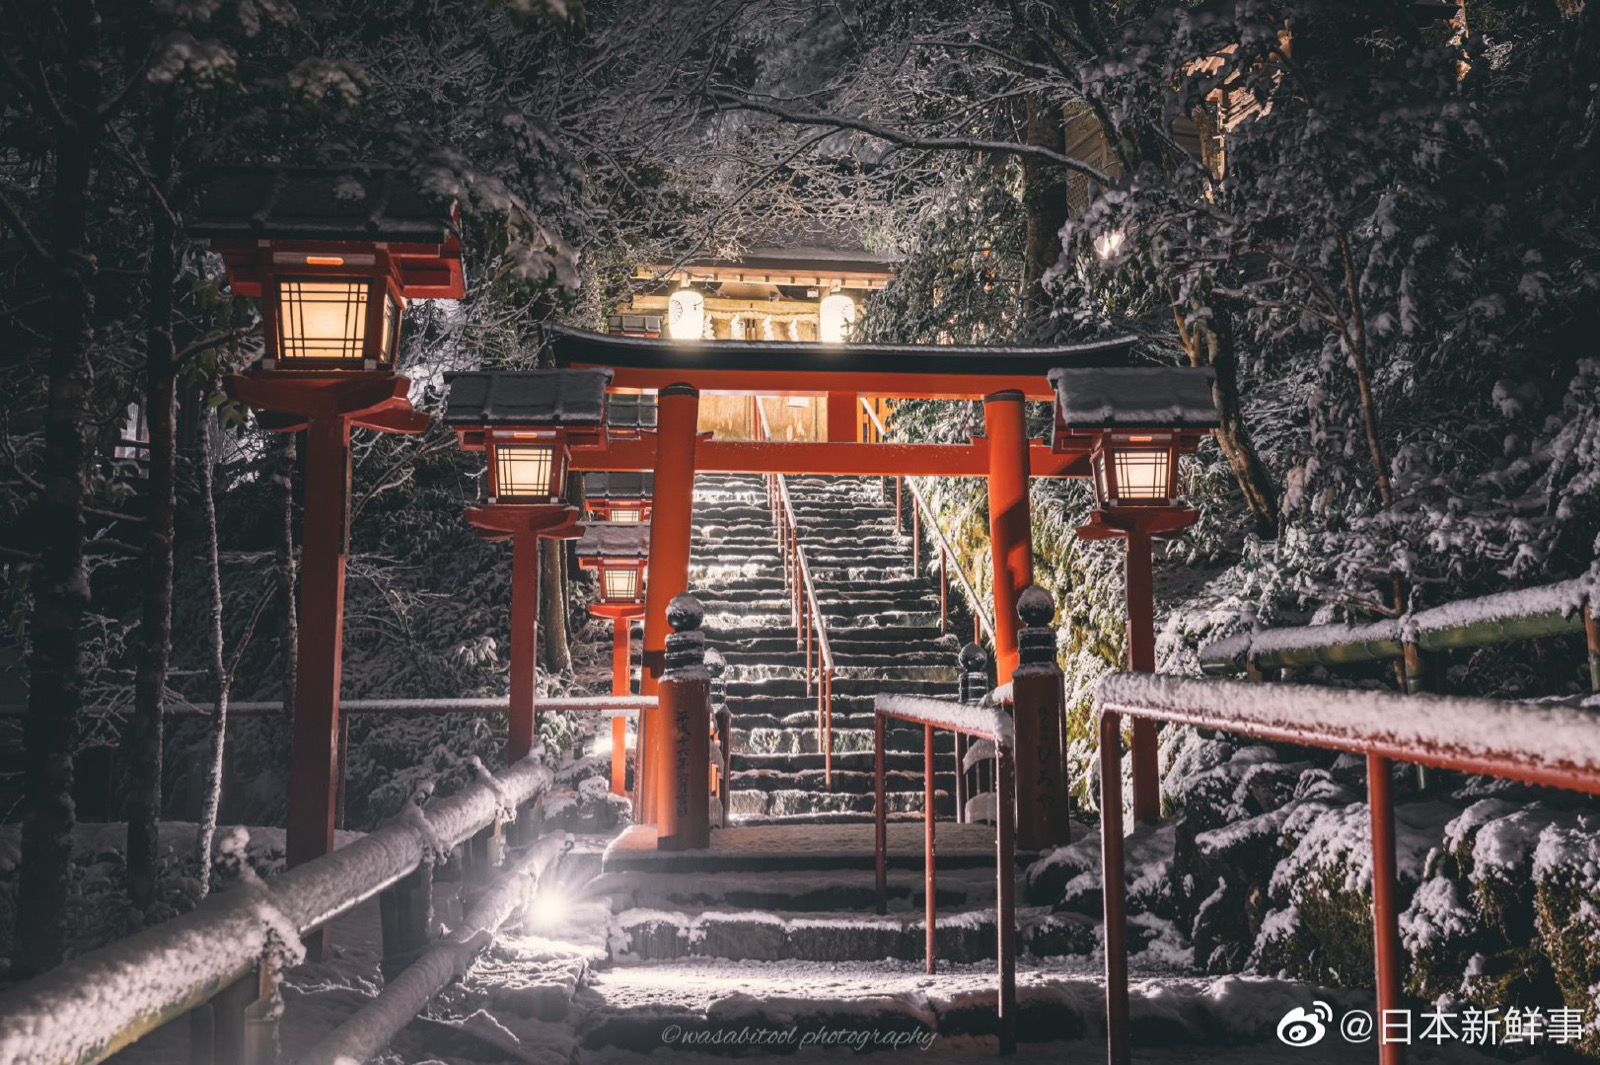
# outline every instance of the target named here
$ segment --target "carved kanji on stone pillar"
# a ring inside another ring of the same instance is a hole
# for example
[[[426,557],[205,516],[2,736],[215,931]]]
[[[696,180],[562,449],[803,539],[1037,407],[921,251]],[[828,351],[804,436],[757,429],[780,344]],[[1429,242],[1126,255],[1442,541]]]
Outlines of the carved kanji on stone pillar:
[[[1055,604],[1047,591],[1033,584],[1020,593],[1016,608],[1022,624],[1018,632],[1019,664],[1013,676],[1013,710],[1016,732],[1017,844],[1024,849],[1039,849],[1067,842],[1070,830],[1063,760],[1062,727],[1062,674],[1056,662],[1056,635],[1050,625],[1055,613]]]
[[[705,617],[702,605],[690,595],[680,594],[669,602],[666,613],[671,632],[665,639],[664,666],[658,691],[659,718],[664,726],[662,763],[667,770],[658,793],[658,850],[700,849],[709,846],[710,677],[705,667],[705,639],[700,627]]]

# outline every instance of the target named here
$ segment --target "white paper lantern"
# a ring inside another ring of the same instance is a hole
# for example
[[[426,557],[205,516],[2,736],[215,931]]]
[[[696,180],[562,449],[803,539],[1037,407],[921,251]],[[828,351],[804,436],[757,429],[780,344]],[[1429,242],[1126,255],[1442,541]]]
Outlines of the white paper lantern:
[[[703,295],[686,286],[673,293],[668,303],[668,335],[674,339],[700,339],[704,334],[705,308]]]
[[[857,308],[854,299],[842,293],[836,292],[822,299],[819,308],[819,332],[820,340],[825,343],[842,343],[848,340],[855,324]]]

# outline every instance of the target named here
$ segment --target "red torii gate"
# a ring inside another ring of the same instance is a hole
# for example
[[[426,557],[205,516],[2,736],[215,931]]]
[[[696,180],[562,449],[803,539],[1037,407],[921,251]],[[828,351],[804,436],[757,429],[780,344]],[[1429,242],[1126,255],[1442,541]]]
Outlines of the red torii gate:
[[[649,571],[644,618],[642,695],[654,694],[661,674],[667,633],[666,603],[687,590],[695,473],[726,472],[873,476],[980,476],[988,478],[998,684],[1008,682],[1018,662],[1016,598],[1032,581],[1032,548],[1028,485],[1030,477],[1090,477],[1090,442],[1076,450],[1029,439],[1026,426],[1026,401],[1055,401],[1050,369],[1126,367],[1132,338],[1043,347],[998,347],[673,340],[606,335],[557,327],[552,329],[552,346],[559,365],[609,368],[613,391],[658,393],[657,432],[613,439],[605,447],[573,451],[570,466],[574,471],[653,472]],[[739,441],[704,438],[696,431],[700,393],[763,396],[827,396],[829,411],[825,441]],[[854,411],[860,396],[984,401],[985,436],[963,444],[871,443],[856,440]],[[640,721],[641,823],[653,822],[670,770],[662,761],[660,712],[645,712]]]

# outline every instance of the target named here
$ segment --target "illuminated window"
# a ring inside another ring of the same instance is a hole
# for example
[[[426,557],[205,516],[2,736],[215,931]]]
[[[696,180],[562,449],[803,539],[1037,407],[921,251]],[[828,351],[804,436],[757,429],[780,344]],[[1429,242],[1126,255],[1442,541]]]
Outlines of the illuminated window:
[[[370,283],[365,280],[284,279],[279,281],[278,318],[278,357],[287,363],[302,360],[362,360],[365,355],[366,320]]]
[[[1119,448],[1113,451],[1117,498],[1124,500],[1164,500],[1168,494],[1169,466],[1169,453],[1167,449]]]
[[[603,598],[608,601],[631,601],[637,598],[639,579],[639,570],[633,567],[619,568],[604,567],[603,572]]]
[[[547,499],[559,494],[553,488],[553,483],[555,449],[550,446],[497,444],[494,448],[495,456],[495,494],[498,499],[534,498]]]

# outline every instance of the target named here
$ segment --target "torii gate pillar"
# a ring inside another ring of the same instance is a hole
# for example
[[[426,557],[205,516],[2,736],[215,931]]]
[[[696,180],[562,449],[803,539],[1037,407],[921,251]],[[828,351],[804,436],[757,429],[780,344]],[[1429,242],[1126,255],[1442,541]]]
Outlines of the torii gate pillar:
[[[675,597],[687,591],[691,540],[699,391],[688,384],[672,384],[658,391],[656,442],[640,687],[640,695],[656,695],[665,663],[666,638],[668,634],[667,605]],[[659,709],[642,711],[639,719],[636,823],[655,823],[660,796],[667,793],[673,767],[664,763],[663,724]]]
[[[996,682],[1001,685],[1010,681],[1019,661],[1018,645],[1017,596],[1033,582],[1032,565],[1031,519],[1028,491],[1030,467],[1025,421],[1025,397],[1021,391],[1004,391],[985,397],[984,406],[988,453],[988,496],[992,552],[996,665]]]

